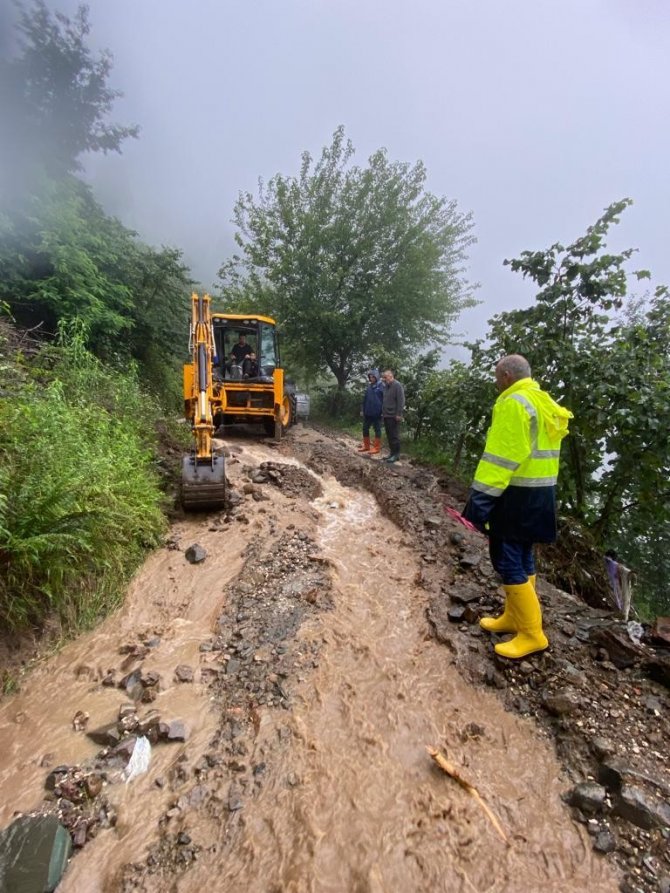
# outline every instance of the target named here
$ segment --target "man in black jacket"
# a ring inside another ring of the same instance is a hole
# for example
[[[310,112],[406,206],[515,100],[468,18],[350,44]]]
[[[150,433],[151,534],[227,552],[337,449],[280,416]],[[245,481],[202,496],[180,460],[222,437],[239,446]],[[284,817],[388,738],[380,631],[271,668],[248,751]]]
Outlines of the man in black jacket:
[[[403,385],[395,379],[393,371],[388,369],[381,374],[385,385],[382,408],[382,415],[390,451],[389,456],[384,458],[384,461],[390,464],[397,462],[400,457],[400,444],[399,429],[405,406],[405,397]]]

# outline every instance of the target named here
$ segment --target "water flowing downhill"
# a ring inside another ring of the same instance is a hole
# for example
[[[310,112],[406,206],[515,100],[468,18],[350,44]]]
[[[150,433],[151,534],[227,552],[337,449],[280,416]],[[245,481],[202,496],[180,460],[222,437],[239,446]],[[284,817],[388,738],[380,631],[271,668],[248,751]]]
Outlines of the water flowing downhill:
[[[188,566],[180,553],[162,550],[151,557],[134,582],[125,608],[97,631],[66,647],[32,675],[23,693],[2,705],[0,743],[3,749],[3,822],[14,810],[34,807],[46,770],[39,764],[45,752],[55,752],[58,763],[82,759],[96,748],[69,725],[77,708],[101,717],[118,709],[119,692],[99,687],[99,674],[118,661],[118,647],[141,627],[162,639],[151,667],[169,681],[175,664],[203,665],[210,657],[198,647],[211,633],[227,585],[241,570],[246,543],[255,536],[271,538],[296,525],[310,532],[330,567],[332,608],[307,616],[292,647],[304,655],[318,642],[318,658],[298,675],[289,710],[258,708],[254,738],[244,763],[264,767],[262,780],[242,808],[224,816],[212,807],[187,813],[187,834],[201,845],[196,862],[170,879],[143,877],[141,889],[151,891],[245,890],[254,893],[400,893],[407,891],[614,891],[617,883],[609,866],[593,853],[586,833],[573,823],[561,801],[560,771],[550,744],[530,722],[507,713],[493,694],[471,688],[451,665],[450,652],[430,636],[425,615],[425,592],[417,585],[419,561],[399,530],[381,515],[372,496],[322,476],[323,495],[311,503],[271,492],[268,501],[244,503],[248,522],[222,533],[208,529],[208,521],[187,520],[175,525],[184,547],[197,538],[210,552],[203,566]],[[192,765],[206,749],[219,720],[206,686],[169,683],[158,699],[161,711],[184,719],[193,727],[189,741],[177,749],[155,747],[150,772],[124,787],[108,787],[120,808],[117,828],[100,833],[73,861],[59,890],[70,893],[123,890],[119,877],[123,865],[142,857],[170,798],[154,781],[185,753]],[[511,844],[506,846],[474,799],[431,763],[425,745],[438,746],[477,789],[498,818]],[[278,458],[268,445],[243,444],[229,473],[239,478],[243,467]],[[220,780],[221,798],[230,780]]]
[[[218,862],[207,858],[179,883],[179,891],[193,891],[216,875],[220,889],[303,891],[518,890],[521,875],[523,889],[562,890],[615,890],[608,872],[592,854],[588,838],[573,825],[559,799],[558,767],[548,746],[527,722],[508,715],[492,695],[473,691],[449,666],[448,652],[428,637],[420,592],[413,584],[418,565],[394,526],[380,516],[372,498],[327,480],[325,496],[318,500],[321,546],[335,567],[335,611],[321,616],[303,636],[320,635],[324,643],[319,667],[303,685],[290,722],[294,744],[255,803],[247,810],[237,846]],[[425,744],[442,746],[495,810],[513,842],[508,850],[471,798],[430,764]],[[473,722],[483,731],[472,735]]]

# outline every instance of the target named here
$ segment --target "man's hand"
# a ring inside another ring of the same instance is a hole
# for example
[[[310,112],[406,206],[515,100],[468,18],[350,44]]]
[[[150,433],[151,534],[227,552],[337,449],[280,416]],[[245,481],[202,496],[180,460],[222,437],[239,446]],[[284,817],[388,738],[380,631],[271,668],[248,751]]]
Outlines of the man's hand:
[[[395,416],[395,420],[399,422],[401,422],[403,417],[401,416]]]

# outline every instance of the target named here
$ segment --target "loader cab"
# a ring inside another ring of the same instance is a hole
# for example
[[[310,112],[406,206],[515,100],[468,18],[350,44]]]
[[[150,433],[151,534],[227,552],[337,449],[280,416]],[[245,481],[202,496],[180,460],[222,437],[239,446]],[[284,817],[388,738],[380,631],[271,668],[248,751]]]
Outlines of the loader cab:
[[[263,317],[228,316],[224,317],[214,314],[213,319],[213,330],[219,376],[224,380],[239,380],[242,376],[242,362],[233,361],[233,353],[235,345],[239,345],[243,337],[248,350],[255,352],[258,373],[252,380],[263,382],[271,382],[276,368],[281,368],[280,358],[274,321]],[[238,356],[242,353],[238,350]]]

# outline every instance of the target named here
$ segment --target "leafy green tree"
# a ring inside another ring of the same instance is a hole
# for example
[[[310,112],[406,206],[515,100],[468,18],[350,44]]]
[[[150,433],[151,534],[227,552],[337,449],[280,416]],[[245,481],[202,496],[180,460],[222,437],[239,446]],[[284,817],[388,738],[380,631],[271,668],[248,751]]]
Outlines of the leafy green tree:
[[[20,230],[0,232],[0,298],[6,301],[16,319],[25,324],[42,324],[47,331],[55,331],[59,319],[80,318],[87,328],[90,346],[99,356],[130,355],[143,362],[148,360],[155,346],[167,356],[173,356],[185,337],[187,298],[191,281],[178,250],[169,248],[153,249],[138,240],[136,234],[105,213],[93,197],[90,188],[74,177],[68,176],[49,183],[42,196],[33,200],[30,220]]]
[[[536,304],[530,308],[502,314],[491,320],[487,344],[473,344],[473,370],[488,379],[493,363],[507,352],[524,353],[541,382],[576,415],[563,453],[561,491],[564,512],[584,523],[599,546],[618,545],[622,556],[639,571],[644,586],[656,601],[668,584],[648,562],[662,550],[661,541],[670,552],[667,536],[670,526],[670,426],[670,296],[665,285],[640,298],[631,293],[631,282],[649,278],[649,272],[628,270],[633,249],[611,254],[605,246],[608,231],[631,201],[625,200],[612,204],[585,235],[566,247],[557,243],[545,251],[523,252],[519,258],[505,263],[537,284]]]
[[[445,453],[451,457],[450,467],[455,472],[470,473],[480,455],[490,417],[490,410],[495,394],[491,380],[480,374],[478,370],[459,361],[452,361],[447,369],[431,371],[420,393],[420,405],[422,409],[422,425],[416,436],[431,440]]]
[[[22,192],[42,173],[57,177],[78,169],[80,156],[85,152],[118,151],[124,139],[137,136],[138,127],[110,123],[108,119],[115,100],[122,94],[108,85],[113,59],[107,51],[95,56],[87,43],[90,27],[87,6],[81,5],[72,19],[58,12],[52,13],[43,0],[33,0],[29,7],[21,7],[17,27],[20,53],[0,61],[0,99],[3,115],[3,152],[0,158],[5,176],[5,190]]]
[[[434,196],[425,190],[426,172],[423,165],[390,162],[384,149],[373,153],[365,168],[350,164],[354,151],[341,126],[316,162],[305,152],[298,177],[274,176],[265,187],[261,182],[257,200],[249,193],[241,195],[235,208],[236,237],[242,253],[220,269],[226,302],[247,310],[266,310],[280,321],[287,337],[312,371],[330,370],[342,391],[352,375],[384,353],[405,357],[422,345],[445,343],[451,324],[463,307],[473,304],[472,292],[463,275],[467,247],[473,242],[471,217],[458,211],[455,202]]]
[[[137,134],[137,129],[108,122],[117,91],[110,88],[111,56],[106,52],[96,56],[86,42],[90,31],[87,8],[81,5],[73,19],[48,10],[43,0],[37,0],[21,9],[17,25],[18,53],[0,63],[0,95],[6,115],[3,166],[6,201],[0,214],[0,294],[19,323],[41,326],[44,330],[54,332],[59,321],[77,318],[84,323],[91,347],[99,357],[136,357],[144,366],[144,374],[162,392],[174,387],[178,357],[177,342],[183,343],[190,277],[178,250],[170,248],[153,249],[139,241],[136,234],[105,213],[87,186],[74,176],[84,152],[119,151],[124,140]]]

